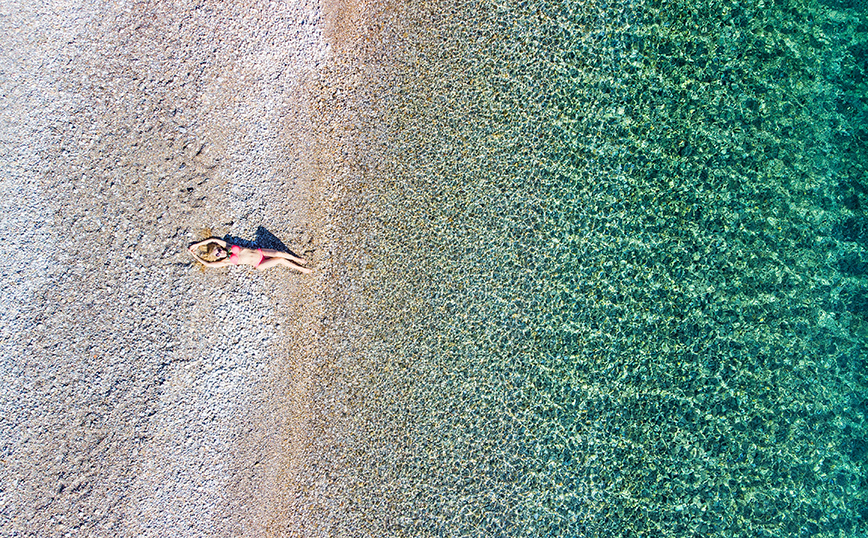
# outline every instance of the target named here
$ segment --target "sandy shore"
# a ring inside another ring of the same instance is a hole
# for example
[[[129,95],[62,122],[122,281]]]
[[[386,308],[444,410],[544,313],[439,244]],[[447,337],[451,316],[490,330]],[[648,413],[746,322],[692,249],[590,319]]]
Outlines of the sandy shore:
[[[340,211],[341,184],[352,176],[350,147],[361,139],[352,115],[373,109],[354,93],[372,73],[377,28],[363,23],[381,16],[384,9],[348,4],[237,2],[76,3],[57,0],[40,4],[7,1],[0,13],[0,45],[12,53],[0,59],[2,164],[0,229],[7,247],[1,275],[6,292],[1,316],[3,391],[0,536],[250,536],[317,535],[326,530],[311,523],[329,504],[300,507],[298,497],[316,480],[315,461],[325,428],[311,392],[328,383],[321,376],[323,301],[335,300],[336,252],[344,248],[330,219]],[[183,249],[208,227],[218,236],[287,247],[310,258],[317,273],[308,277],[280,269],[261,274],[245,268],[205,271],[192,264]]]

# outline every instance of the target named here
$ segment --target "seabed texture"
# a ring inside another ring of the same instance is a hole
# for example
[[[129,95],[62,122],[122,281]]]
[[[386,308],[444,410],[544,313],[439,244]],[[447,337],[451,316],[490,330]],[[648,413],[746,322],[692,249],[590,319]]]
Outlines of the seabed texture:
[[[868,534],[868,444],[866,440],[868,332],[868,116],[868,17],[860,1],[465,1],[334,3],[309,2],[9,4],[0,11],[2,62],[2,213],[0,224],[8,259],[0,274],[7,293],[2,311],[1,534],[5,536],[545,536],[861,537]],[[185,257],[185,246],[205,227],[234,240],[280,243],[311,258],[314,276],[233,269],[201,272]]]

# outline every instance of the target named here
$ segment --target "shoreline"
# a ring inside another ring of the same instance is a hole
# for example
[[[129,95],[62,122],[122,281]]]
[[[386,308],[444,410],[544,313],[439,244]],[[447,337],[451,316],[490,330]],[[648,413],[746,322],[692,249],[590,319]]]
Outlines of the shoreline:
[[[311,309],[305,321],[300,319],[288,333],[310,335],[312,341],[295,343],[287,355],[306,356],[307,364],[283,377],[298,380],[288,392],[294,395],[289,430],[295,434],[285,439],[281,457],[276,460],[280,471],[275,482],[279,510],[274,511],[267,529],[267,536],[306,536],[340,528],[339,521],[349,499],[340,495],[342,485],[340,477],[346,475],[351,459],[348,432],[341,427],[349,407],[339,358],[341,347],[356,335],[344,334],[336,342],[333,333],[335,311],[353,307],[346,300],[355,298],[348,288],[348,270],[360,264],[358,245],[349,244],[343,232],[353,217],[345,201],[359,191],[359,164],[373,148],[370,140],[383,105],[373,91],[392,75],[381,42],[384,25],[396,22],[395,13],[401,9],[398,2],[382,2],[362,5],[358,3],[323,2],[323,29],[330,53],[305,96],[310,103],[313,128],[312,161],[306,164],[315,180],[310,194],[315,198],[313,216],[320,238],[319,251],[322,257],[311,287],[302,291],[317,308]]]

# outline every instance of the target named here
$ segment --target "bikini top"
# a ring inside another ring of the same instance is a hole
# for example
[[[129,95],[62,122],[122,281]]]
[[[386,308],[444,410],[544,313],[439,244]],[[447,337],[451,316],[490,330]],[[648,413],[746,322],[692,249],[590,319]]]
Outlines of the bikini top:
[[[238,263],[238,255],[241,251],[241,247],[234,245],[230,245],[230,249],[231,253],[229,257],[229,261],[235,265],[239,264]]]

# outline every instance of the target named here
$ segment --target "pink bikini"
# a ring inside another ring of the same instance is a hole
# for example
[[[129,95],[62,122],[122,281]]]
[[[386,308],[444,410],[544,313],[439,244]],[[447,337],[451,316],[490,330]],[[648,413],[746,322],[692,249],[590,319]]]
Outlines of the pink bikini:
[[[236,245],[231,245],[231,253],[229,257],[229,261],[236,265],[238,264],[238,255],[242,248]],[[256,250],[259,252],[261,257],[260,259],[254,266],[256,269],[261,264],[265,257],[260,248]]]

